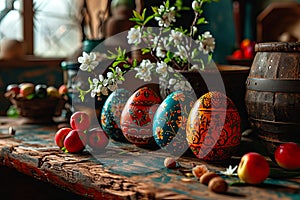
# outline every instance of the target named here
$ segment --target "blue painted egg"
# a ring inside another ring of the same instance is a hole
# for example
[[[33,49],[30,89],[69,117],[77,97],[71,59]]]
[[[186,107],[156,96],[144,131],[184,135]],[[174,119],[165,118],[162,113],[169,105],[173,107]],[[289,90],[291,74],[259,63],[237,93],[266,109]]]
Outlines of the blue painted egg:
[[[194,99],[189,95],[181,91],[175,91],[166,97],[164,101],[160,104],[154,116],[153,123],[153,135],[156,142],[160,147],[166,150],[170,153],[174,155],[180,156],[189,148],[188,144],[186,140],[186,125],[188,117],[190,111],[193,106],[196,99]]]
[[[127,142],[127,140],[124,136],[120,127],[120,120],[122,112],[123,109],[127,101],[131,95],[131,92],[122,88],[120,88],[111,93],[108,97],[103,106],[101,114],[101,125],[103,130],[108,134],[110,138],[116,141]]]

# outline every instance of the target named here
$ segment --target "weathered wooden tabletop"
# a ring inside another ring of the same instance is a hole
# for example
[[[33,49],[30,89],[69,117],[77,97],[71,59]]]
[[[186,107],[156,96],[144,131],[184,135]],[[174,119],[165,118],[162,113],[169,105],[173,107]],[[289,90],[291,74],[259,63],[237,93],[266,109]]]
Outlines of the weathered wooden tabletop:
[[[54,135],[57,129],[57,125],[46,126],[30,124],[26,125],[21,125],[19,120],[13,120],[6,118],[0,118],[0,165],[3,165],[14,168],[23,173],[38,179],[55,185],[63,189],[79,194],[85,198],[100,199],[300,199],[300,178],[286,179],[275,179],[269,178],[262,184],[254,186],[248,185],[234,185],[230,186],[228,192],[224,194],[217,194],[208,190],[207,186],[200,183],[194,176],[190,176],[191,172],[190,170],[193,164],[206,164],[210,171],[224,171],[229,164],[234,165],[239,163],[239,157],[233,157],[230,163],[208,164],[201,161],[192,155],[187,154],[179,158],[180,167],[176,169],[168,169],[164,167],[163,162],[167,154],[161,151],[141,149],[131,144],[115,142],[111,141],[105,151],[100,153],[96,153],[88,149],[80,154],[63,153],[54,143]],[[10,126],[16,130],[15,136],[11,137],[3,138],[3,135],[7,133]],[[237,177],[224,177],[229,184],[238,180]]]

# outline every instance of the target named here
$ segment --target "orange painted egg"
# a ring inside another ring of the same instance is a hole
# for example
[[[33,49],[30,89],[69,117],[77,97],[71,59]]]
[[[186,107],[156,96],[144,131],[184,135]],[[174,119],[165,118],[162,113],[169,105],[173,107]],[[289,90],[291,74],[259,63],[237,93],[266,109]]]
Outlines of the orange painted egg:
[[[127,140],[134,144],[138,146],[150,147],[154,146],[157,147],[152,134],[152,128],[153,118],[156,111],[160,103],[161,103],[161,99],[155,91],[148,87],[142,87],[132,94],[126,103],[124,107],[121,115],[121,119],[120,123],[123,134]]]
[[[241,123],[240,116],[237,109],[232,100],[231,100],[224,94],[220,92],[208,92],[198,99],[191,110],[188,119],[186,133],[189,146],[192,151],[199,159],[207,161],[220,161],[230,159],[237,149],[241,140],[241,132],[240,125]]]

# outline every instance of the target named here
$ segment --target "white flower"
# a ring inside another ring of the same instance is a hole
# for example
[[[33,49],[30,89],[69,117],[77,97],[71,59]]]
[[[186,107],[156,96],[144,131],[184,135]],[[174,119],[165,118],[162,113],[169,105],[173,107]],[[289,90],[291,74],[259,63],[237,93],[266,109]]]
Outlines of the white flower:
[[[118,67],[116,67],[115,71],[115,75],[116,81],[115,79],[116,84],[122,84],[124,79],[122,70]]]
[[[108,88],[110,91],[114,91],[118,89],[118,85],[116,84],[110,84],[108,87]]]
[[[164,58],[166,56],[166,52],[165,49],[161,48],[163,47],[158,46],[156,49],[156,56],[162,58]]]
[[[175,46],[176,45],[179,45],[182,40],[183,35],[184,34],[178,31],[172,30],[171,29],[171,33],[169,38],[170,42],[173,42]]]
[[[168,66],[165,62],[161,61],[163,62],[158,62],[157,65],[156,72],[161,75],[162,75],[162,77],[166,78],[168,74]]]
[[[108,91],[107,87],[106,87],[99,85],[99,89],[100,93],[106,96],[108,95]]]
[[[180,90],[181,88],[181,86],[180,81],[176,81],[175,86],[174,84],[174,88],[175,92],[176,90]]]
[[[190,70],[193,71],[199,71],[200,69],[199,65],[198,64],[194,64],[194,66],[193,64]]]
[[[193,10],[196,10],[197,8],[198,6],[199,8],[200,4],[197,0],[195,0],[192,2],[192,6]]]
[[[81,55],[78,59],[78,62],[82,64],[80,66],[79,68],[83,71],[89,71],[89,72],[95,69],[95,68],[99,63],[96,59],[97,57],[95,53],[93,52],[92,52],[89,54],[85,52],[83,52],[82,57]]]
[[[234,173],[238,166],[236,165],[233,169],[231,165],[230,164],[228,168],[226,168],[226,171],[220,171],[221,174],[228,175],[229,176],[236,175],[236,173]]]
[[[195,35],[197,33],[198,29],[196,26],[194,26],[192,27],[193,31],[193,35]]]
[[[151,81],[151,69],[155,67],[155,64],[151,63],[151,61],[147,59],[148,60],[142,60],[142,61],[138,67],[134,68],[137,72],[136,77],[145,81]]]
[[[92,89],[91,93],[91,97],[95,97],[98,92],[97,88],[98,89],[99,80],[95,78],[92,80],[92,84],[90,86],[91,90]]]
[[[134,28],[131,28],[128,32],[127,38],[128,40],[128,44],[134,44],[136,45],[140,43],[141,41],[141,32],[140,27],[136,28],[132,27]]]
[[[172,78],[169,80],[169,85],[174,85],[176,83],[176,79]]]
[[[212,36],[209,31],[207,31],[203,34],[202,35],[202,41],[200,43],[199,49],[201,52],[202,50],[204,54],[207,54],[214,51],[215,45],[215,38],[213,37]]]
[[[176,21],[175,14],[175,7],[171,7],[170,9],[167,9],[165,6],[161,5],[158,10],[158,13],[160,16],[155,17],[155,20],[157,20],[159,24],[160,27],[169,27],[171,23]]]
[[[185,47],[181,45],[178,45],[177,47],[178,51],[174,53],[176,54],[175,55],[179,56],[181,59],[186,59],[188,57],[188,53]]]

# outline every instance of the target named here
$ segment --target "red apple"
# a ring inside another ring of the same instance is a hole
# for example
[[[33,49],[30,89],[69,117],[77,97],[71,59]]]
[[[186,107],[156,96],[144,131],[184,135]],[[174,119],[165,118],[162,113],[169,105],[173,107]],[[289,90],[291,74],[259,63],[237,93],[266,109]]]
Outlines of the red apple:
[[[243,51],[244,58],[248,59],[252,59],[254,56],[254,50],[252,46],[247,46],[249,47],[246,47]]]
[[[242,51],[248,47],[252,46],[250,45],[252,44],[250,39],[243,39],[240,44],[240,48]]]
[[[84,130],[88,130],[90,126],[90,120],[89,116],[86,112],[82,111],[77,111],[73,113],[70,118],[70,124],[72,129]]]
[[[109,142],[109,138],[107,134],[101,129],[103,128],[97,127],[99,128],[94,128],[89,130],[88,135],[88,144],[93,150],[97,151],[105,149]]]
[[[64,142],[65,138],[72,129],[67,127],[65,127],[60,129],[56,132],[55,137],[55,143],[56,143],[58,147],[62,148],[64,146]]]
[[[242,59],[243,58],[243,54],[241,50],[237,49],[239,50],[235,50],[232,55],[233,58],[238,59]]]
[[[78,153],[82,151],[85,147],[86,141],[86,135],[83,131],[79,130],[71,130],[67,135],[64,140],[64,146],[69,153]]]
[[[33,83],[23,83],[19,85],[20,89],[20,94],[21,96],[26,98],[33,94],[34,94],[35,90],[35,87]]]
[[[300,167],[300,147],[297,143],[291,142],[285,142],[287,143],[280,144],[276,149],[274,153],[275,159],[278,165],[283,168],[288,170],[292,170],[299,169]]]
[[[242,156],[241,160],[238,167],[237,173],[240,179],[245,182],[251,184],[257,184],[261,183],[269,176],[270,168],[270,167],[265,157],[258,153],[254,152],[250,152]]]
[[[68,89],[66,85],[65,86],[64,84],[60,86],[58,90],[59,94],[62,95],[67,94],[68,93]]]
[[[10,84],[6,87],[6,91],[8,92],[12,91],[10,92],[14,92],[15,96],[16,95],[20,93],[20,89],[18,84]]]

